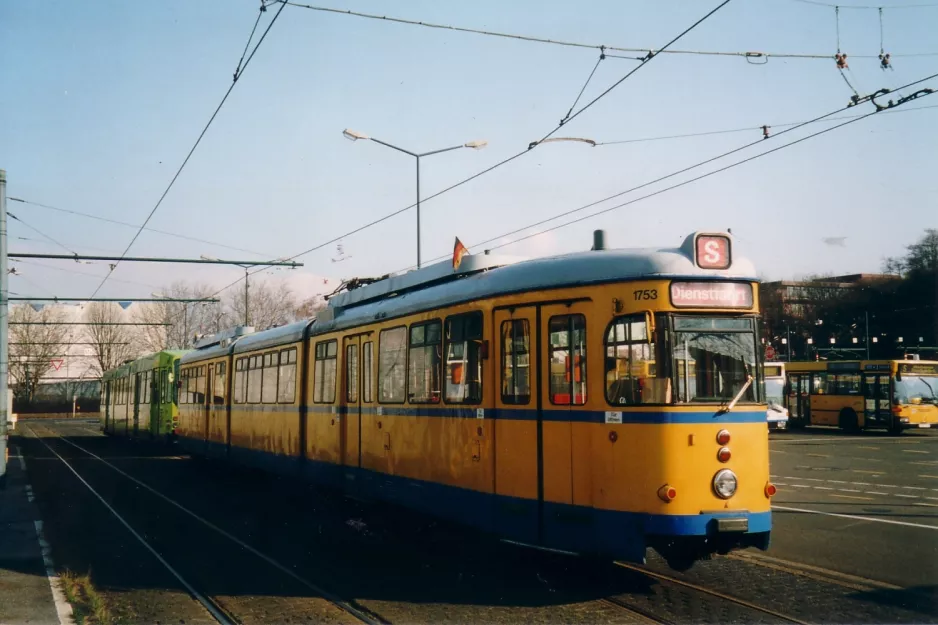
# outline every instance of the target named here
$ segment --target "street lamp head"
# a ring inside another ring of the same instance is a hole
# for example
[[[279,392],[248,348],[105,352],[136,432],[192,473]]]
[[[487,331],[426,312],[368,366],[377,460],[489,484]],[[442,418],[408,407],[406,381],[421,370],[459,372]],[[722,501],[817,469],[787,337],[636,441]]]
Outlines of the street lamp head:
[[[352,141],[356,141],[360,139],[364,140],[371,139],[367,135],[350,129],[343,129],[343,136],[348,139]]]
[[[475,149],[481,149],[485,148],[489,143],[485,140],[479,140],[477,141],[473,141],[465,143],[463,147]]]

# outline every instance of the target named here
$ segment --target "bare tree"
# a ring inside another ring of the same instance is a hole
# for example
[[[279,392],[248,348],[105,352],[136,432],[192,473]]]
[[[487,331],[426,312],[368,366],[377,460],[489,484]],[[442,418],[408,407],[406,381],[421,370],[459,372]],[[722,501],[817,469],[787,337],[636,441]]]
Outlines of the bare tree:
[[[28,402],[40,380],[52,367],[52,359],[65,355],[72,338],[71,327],[62,324],[66,319],[66,314],[61,308],[49,306],[37,311],[29,305],[10,307],[9,318],[11,322],[9,333],[9,376],[16,395]]]
[[[251,281],[248,302],[250,325],[260,330],[289,323],[296,319],[297,302],[290,288],[284,283],[273,286],[268,283]],[[225,307],[229,325],[244,325],[244,297],[243,292],[231,290],[225,299]]]
[[[327,300],[321,295],[313,295],[300,303],[296,308],[294,312],[294,317],[296,320],[313,318],[317,313],[327,307]]]
[[[201,302],[188,303],[180,302],[156,302],[134,307],[133,319],[139,323],[169,324],[141,326],[141,341],[148,351],[159,351],[165,349],[184,349],[192,347],[194,335],[214,333],[226,327],[224,311],[219,303]],[[162,295],[168,298],[187,299],[210,299],[216,289],[207,285],[189,285],[183,282],[176,282],[162,290]]]
[[[137,354],[136,349],[132,342],[133,336],[126,326],[113,325],[124,320],[121,308],[115,303],[96,302],[90,304],[84,313],[85,321],[91,325],[86,326],[86,334],[91,346],[94,358],[93,368],[98,375],[116,367]]]

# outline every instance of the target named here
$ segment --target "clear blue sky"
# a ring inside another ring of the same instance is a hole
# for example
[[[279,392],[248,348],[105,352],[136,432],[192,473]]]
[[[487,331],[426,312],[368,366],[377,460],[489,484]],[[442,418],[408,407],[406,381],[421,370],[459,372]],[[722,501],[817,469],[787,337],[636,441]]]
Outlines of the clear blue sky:
[[[597,58],[596,52],[413,27],[287,7],[150,226],[255,250],[256,256],[144,232],[131,252],[137,255],[252,257],[291,255],[414,201],[414,160],[372,142],[348,142],[340,133],[347,126],[418,152],[480,139],[490,141],[485,151],[462,150],[425,159],[422,180],[425,196],[517,151],[552,128],[570,106]],[[0,4],[0,168],[7,169],[11,196],[137,223],[148,214],[226,89],[257,13],[256,0],[166,0],[151,2],[49,0]],[[592,229],[603,227],[616,247],[674,245],[691,230],[731,228],[765,277],[780,279],[809,273],[878,271],[884,256],[900,254],[927,227],[938,227],[938,109],[878,116],[681,189],[501,251],[529,256],[589,248]],[[850,92],[830,61],[772,59],[762,67],[738,58],[661,55],[558,134],[605,141],[794,122],[846,105]],[[473,243],[609,195],[757,138],[757,132],[592,148],[575,142],[550,144],[423,206],[424,259],[450,252],[456,235],[477,253]],[[636,47],[659,47],[718,3],[697,1],[623,2],[387,2],[334,0],[326,6],[568,40]],[[834,10],[788,0],[735,0],[676,45],[684,49],[832,54],[835,50]],[[302,258],[308,272],[337,278],[394,271],[414,263],[414,211],[343,241],[349,260],[333,265],[334,245]],[[10,211],[75,250],[121,252],[134,230],[10,202]],[[124,264],[100,295],[145,296],[157,286],[183,277],[225,285],[241,270]],[[886,2],[885,47],[895,55],[938,52],[938,8],[890,10]],[[895,86],[938,71],[938,56],[894,57],[895,72],[881,72],[876,59],[850,58],[852,76],[864,90]],[[11,290],[24,294],[91,295],[97,279],[23,264]],[[879,25],[875,11],[841,10],[841,47],[852,56],[879,53]],[[606,59],[583,97],[590,99],[634,66],[630,60]],[[11,222],[11,250],[61,252],[29,230]],[[102,275],[105,265],[61,264],[62,269]],[[844,247],[823,244],[823,237],[847,237]],[[938,95],[907,106],[938,105]]]

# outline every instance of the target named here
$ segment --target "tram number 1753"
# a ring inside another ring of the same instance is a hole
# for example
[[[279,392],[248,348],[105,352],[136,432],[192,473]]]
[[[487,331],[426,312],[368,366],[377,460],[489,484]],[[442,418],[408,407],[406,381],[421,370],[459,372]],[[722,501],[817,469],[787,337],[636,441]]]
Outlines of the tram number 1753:
[[[634,298],[636,301],[645,300],[656,300],[658,296],[657,289],[641,289],[633,291]]]

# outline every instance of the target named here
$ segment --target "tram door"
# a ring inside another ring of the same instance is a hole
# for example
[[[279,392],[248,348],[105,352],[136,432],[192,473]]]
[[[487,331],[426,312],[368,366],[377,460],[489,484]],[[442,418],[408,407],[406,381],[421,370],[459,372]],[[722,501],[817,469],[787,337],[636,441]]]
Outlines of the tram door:
[[[373,353],[370,335],[357,335],[344,338],[343,353],[342,396],[340,402],[342,407],[340,437],[340,451],[342,464],[351,467],[361,467],[361,442],[363,401],[370,402],[374,400],[365,389],[366,383],[370,386],[371,371],[370,366]],[[367,364],[363,355],[363,346],[367,346]]]
[[[538,322],[539,317],[535,306],[494,310],[491,334],[494,340],[489,354],[490,370],[493,374],[488,382],[494,391],[496,410],[494,428],[496,510],[493,515],[496,529],[504,535],[518,540],[531,542],[540,540],[540,516],[543,500],[541,457],[542,422],[540,418],[539,373],[536,365],[539,361]]]

